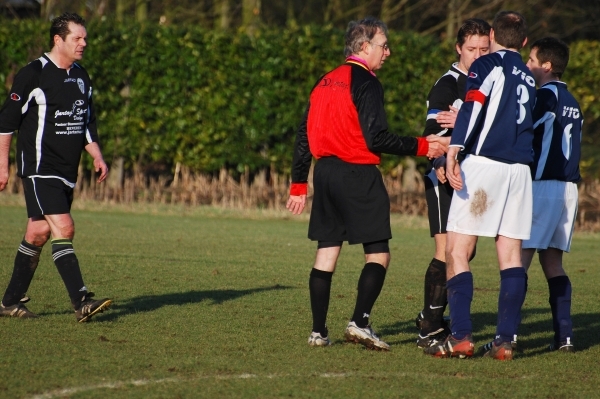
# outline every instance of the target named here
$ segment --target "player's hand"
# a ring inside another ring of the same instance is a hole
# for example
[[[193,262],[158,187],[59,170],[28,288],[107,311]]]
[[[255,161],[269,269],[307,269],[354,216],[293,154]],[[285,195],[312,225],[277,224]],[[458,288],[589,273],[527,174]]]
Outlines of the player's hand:
[[[305,206],[306,200],[306,196],[305,194],[303,195],[290,195],[286,205],[286,208],[295,215],[301,214]]]
[[[458,153],[461,149],[458,147],[451,147],[448,152],[446,159],[446,176],[451,186],[455,190],[461,190],[463,186],[463,181],[460,166],[456,158]]]
[[[442,111],[438,113],[436,119],[438,123],[441,127],[446,128],[453,129],[455,125],[456,120],[459,109],[453,106],[449,106],[450,111]]]
[[[100,158],[95,158],[93,162],[95,172],[100,174],[100,175],[97,180],[97,183],[100,183],[104,181],[108,175],[108,171],[109,171],[108,167],[103,159],[104,158],[98,157]]]
[[[447,180],[446,175],[445,167],[443,166],[440,167],[435,169],[435,171],[437,178],[440,183],[445,184]]]
[[[429,144],[429,148],[428,152],[426,156],[430,159],[437,158],[443,155],[447,152],[450,141],[450,137],[442,137],[435,135],[430,135],[426,137]]]
[[[7,186],[9,178],[9,172],[7,167],[0,167],[0,191],[3,191]]]

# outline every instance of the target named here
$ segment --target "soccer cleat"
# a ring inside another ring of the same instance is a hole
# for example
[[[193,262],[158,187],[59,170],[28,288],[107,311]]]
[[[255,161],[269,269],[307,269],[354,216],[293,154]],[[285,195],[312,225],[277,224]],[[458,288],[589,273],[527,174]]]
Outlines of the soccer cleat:
[[[370,349],[387,351],[390,349],[388,344],[379,339],[375,332],[372,329],[370,325],[363,328],[358,327],[354,321],[350,321],[345,331],[345,337],[347,342],[359,343]]]
[[[27,309],[23,303],[20,302],[14,305],[6,307],[2,304],[0,304],[0,316],[10,317],[25,318],[37,318],[38,316]]]
[[[25,295],[20,299],[20,303],[24,304],[25,303],[29,302],[31,298]]]
[[[512,342],[503,342],[497,346],[494,341],[493,341],[481,347],[481,350],[483,357],[490,357],[497,360],[513,360],[513,354],[514,350]]]
[[[417,340],[417,347],[422,348],[427,348],[444,342],[447,337],[452,333],[448,328],[441,328],[434,332],[427,334],[423,337],[420,333]]]
[[[320,333],[316,332],[311,332],[311,333],[308,339],[308,345],[312,347],[323,347],[332,345],[332,344],[328,337],[322,337]]]
[[[568,337],[566,341],[556,342],[554,342],[550,344],[548,349],[551,351],[558,351],[563,352],[574,353],[575,351],[574,345],[572,343],[570,339]]]
[[[429,347],[424,349],[424,353],[430,355],[440,358],[457,357],[463,359],[472,357],[474,353],[474,343],[471,335],[466,336],[461,340],[457,340],[450,334],[443,343]]]
[[[491,341],[487,343],[480,347],[479,352],[482,356],[486,356],[484,355],[491,350],[493,345],[493,341]],[[514,335],[514,339],[510,342],[513,352],[517,350],[517,335]]]
[[[78,322],[86,322],[90,320],[95,314],[100,313],[107,309],[112,304],[112,300],[105,298],[100,300],[96,300],[92,299],[95,293],[91,292],[87,292],[83,297],[79,308],[75,311]]]

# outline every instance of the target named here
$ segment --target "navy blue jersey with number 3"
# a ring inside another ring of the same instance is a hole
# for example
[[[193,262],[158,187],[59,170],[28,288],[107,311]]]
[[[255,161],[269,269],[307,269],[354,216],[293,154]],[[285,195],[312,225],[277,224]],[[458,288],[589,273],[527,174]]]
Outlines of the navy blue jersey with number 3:
[[[517,52],[506,50],[502,50],[478,58],[472,65],[468,73],[465,101],[460,109],[451,139],[451,145],[463,147],[466,154],[484,156],[494,160],[506,163],[517,163],[529,165],[533,160],[532,144],[533,136],[533,110],[535,102],[535,80]]]

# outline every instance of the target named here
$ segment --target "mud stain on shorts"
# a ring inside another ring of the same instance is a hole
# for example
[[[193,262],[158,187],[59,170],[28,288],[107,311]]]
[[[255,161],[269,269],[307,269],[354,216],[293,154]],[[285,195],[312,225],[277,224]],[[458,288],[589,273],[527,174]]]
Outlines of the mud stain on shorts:
[[[478,189],[474,194],[471,203],[470,208],[470,212],[473,216],[478,217],[482,216],[489,208],[492,203],[488,201],[488,196],[486,192],[482,189]]]

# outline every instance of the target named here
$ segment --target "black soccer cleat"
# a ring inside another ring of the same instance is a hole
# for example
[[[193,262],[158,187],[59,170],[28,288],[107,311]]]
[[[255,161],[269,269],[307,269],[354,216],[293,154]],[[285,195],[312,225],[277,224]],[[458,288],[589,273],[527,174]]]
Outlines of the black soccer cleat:
[[[419,334],[417,341],[417,347],[424,349],[430,347],[443,343],[450,334],[451,336],[451,331],[447,328],[442,328],[434,332],[424,335]]]
[[[83,297],[79,308],[75,311],[77,320],[81,323],[89,321],[91,317],[108,309],[112,302],[112,299],[105,298],[98,300],[91,299],[95,294],[92,292],[88,292]]]
[[[570,338],[566,338],[568,339],[565,341],[558,342],[554,342],[550,344],[548,349],[551,351],[555,351],[573,353],[575,352],[575,348],[573,344],[572,343]]]
[[[25,305],[21,302],[14,305],[5,307],[4,305],[0,303],[0,316],[8,317],[25,318],[37,318],[38,316],[32,312],[27,309]]]

